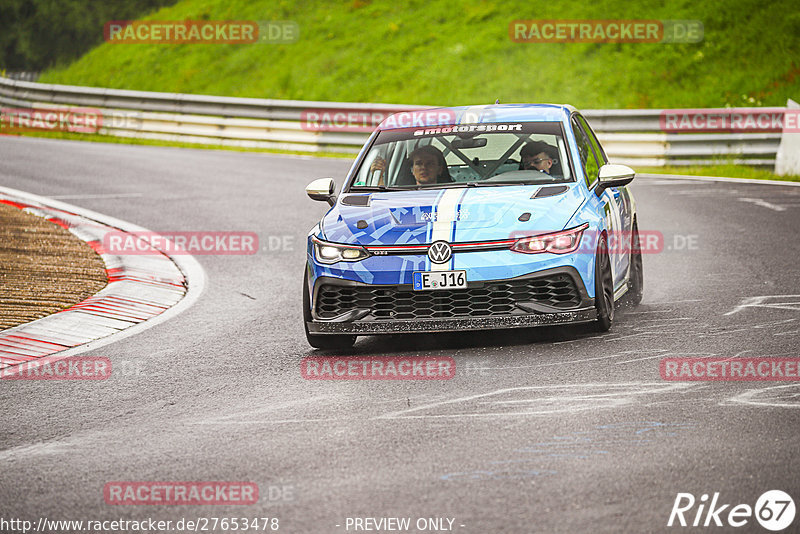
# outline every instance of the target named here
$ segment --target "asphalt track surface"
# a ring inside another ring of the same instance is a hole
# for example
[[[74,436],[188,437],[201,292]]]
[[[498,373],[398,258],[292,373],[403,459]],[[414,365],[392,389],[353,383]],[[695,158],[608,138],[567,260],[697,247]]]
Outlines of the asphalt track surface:
[[[110,357],[118,374],[105,381],[1,381],[0,391],[0,519],[172,519],[206,517],[278,517],[282,533],[345,533],[347,517],[404,517],[453,519],[454,532],[664,532],[690,530],[766,532],[752,517],[743,528],[666,528],[676,493],[719,494],[719,503],[754,505],[761,493],[777,488],[800,498],[800,389],[797,382],[666,382],[659,376],[659,359],[672,356],[797,357],[800,344],[800,239],[800,187],[638,177],[631,186],[638,203],[640,229],[664,234],[664,252],[644,255],[645,291],[641,306],[620,313],[611,332],[600,336],[584,326],[490,332],[360,338],[349,354],[372,356],[450,356],[456,360],[456,377],[446,381],[306,381],[299,374],[302,357],[318,355],[304,341],[300,307],[305,235],[327,208],[306,198],[303,187],[314,178],[334,176],[340,187],[351,161],[274,155],[0,137],[0,184],[58,199],[158,231],[196,230],[255,231],[263,249],[253,256],[197,256],[207,273],[207,287],[196,304],[171,320],[88,354]],[[108,481],[221,481],[258,482],[262,497],[251,506],[111,506],[104,503],[103,488]],[[800,517],[785,532],[800,530]],[[276,239],[290,245],[274,251]],[[693,521],[697,505],[686,516]]]

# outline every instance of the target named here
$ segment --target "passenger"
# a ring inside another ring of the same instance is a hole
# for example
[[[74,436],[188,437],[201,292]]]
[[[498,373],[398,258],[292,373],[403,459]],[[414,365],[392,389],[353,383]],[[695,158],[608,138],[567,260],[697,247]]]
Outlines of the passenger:
[[[520,153],[521,160],[520,165],[520,170],[538,170],[545,173],[550,174],[551,167],[557,162],[557,148],[542,141],[534,141],[525,145],[522,149]]]

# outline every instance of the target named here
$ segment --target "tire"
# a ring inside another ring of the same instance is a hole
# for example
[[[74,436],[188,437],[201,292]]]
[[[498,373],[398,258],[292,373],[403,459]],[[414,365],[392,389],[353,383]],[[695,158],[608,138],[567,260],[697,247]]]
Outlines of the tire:
[[[602,236],[598,245],[595,261],[595,305],[597,312],[597,316],[596,327],[599,332],[604,332],[609,331],[613,323],[615,307],[613,281],[609,256],[606,236]]]
[[[329,350],[344,349],[352,347],[356,340],[357,336],[353,335],[342,335],[338,334],[328,335],[311,334],[308,329],[307,322],[312,321],[310,300],[308,288],[308,268],[305,269],[303,283],[303,322],[306,338],[309,344],[313,347],[318,349]]]
[[[638,223],[634,222],[632,233],[630,262],[630,271],[628,285],[628,291],[626,301],[629,306],[634,307],[639,305],[642,299],[644,283],[643,276],[643,270],[640,241],[638,229]]]

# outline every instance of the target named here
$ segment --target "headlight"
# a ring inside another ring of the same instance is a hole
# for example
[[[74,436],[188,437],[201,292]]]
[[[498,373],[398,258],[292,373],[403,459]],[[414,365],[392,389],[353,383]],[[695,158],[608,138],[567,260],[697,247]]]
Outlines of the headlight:
[[[312,236],[316,258],[320,263],[331,264],[341,261],[359,261],[371,256],[363,247],[339,244],[322,241]]]
[[[585,223],[578,227],[554,233],[547,234],[519,239],[511,248],[512,251],[529,254],[543,253],[546,252],[558,254],[563,254],[573,252],[579,247],[583,232],[589,227],[588,223]]]

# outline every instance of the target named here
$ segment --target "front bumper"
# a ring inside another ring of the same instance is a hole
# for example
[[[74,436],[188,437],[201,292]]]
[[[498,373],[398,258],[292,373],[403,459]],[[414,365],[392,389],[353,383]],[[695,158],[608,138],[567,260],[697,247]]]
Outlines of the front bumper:
[[[466,290],[454,290],[415,292],[409,284],[393,285],[375,285],[323,276],[316,280],[313,293],[312,320],[307,322],[308,332],[316,334],[373,334],[478,330],[528,327],[589,322],[596,319],[594,299],[589,297],[578,273],[573,267],[564,266],[545,270],[509,279],[471,282]]]

